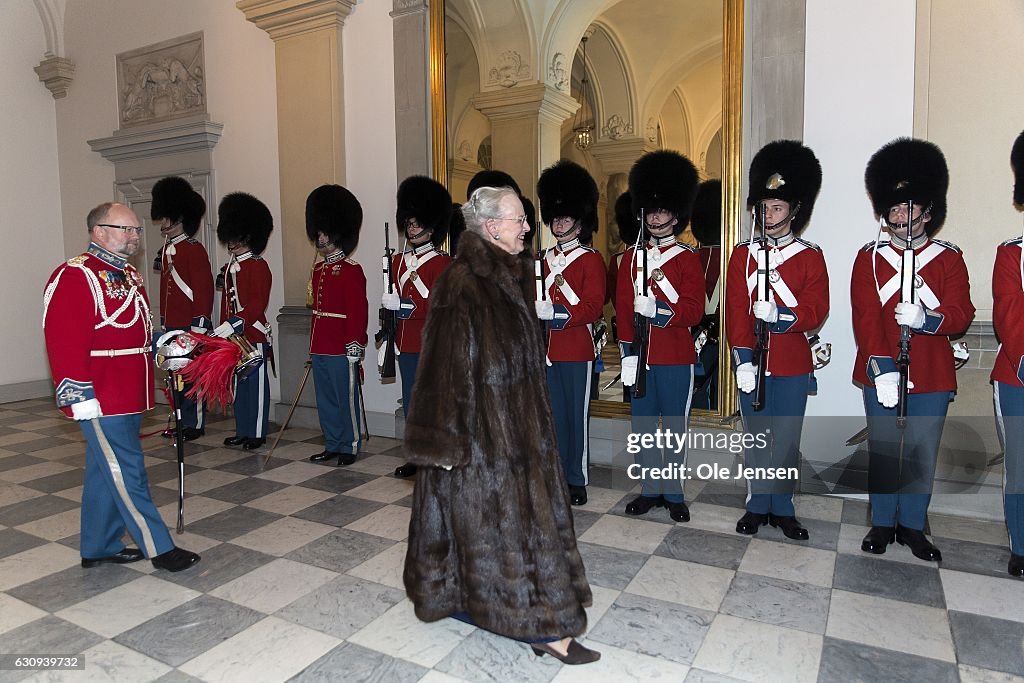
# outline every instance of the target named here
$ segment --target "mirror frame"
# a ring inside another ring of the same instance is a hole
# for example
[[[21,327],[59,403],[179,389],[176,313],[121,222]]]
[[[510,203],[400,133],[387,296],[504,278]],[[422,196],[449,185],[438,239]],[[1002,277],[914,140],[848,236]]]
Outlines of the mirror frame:
[[[722,182],[723,186],[722,209],[723,225],[720,262],[720,301],[726,301],[726,277],[728,260],[738,240],[740,217],[742,213],[742,120],[743,102],[744,0],[723,0],[722,140],[723,150]],[[431,165],[434,177],[448,188],[446,97],[445,90],[445,0],[429,0],[429,65],[432,156]],[[731,367],[730,347],[725,340],[725,323],[723,318],[720,324],[718,410],[714,411],[699,409],[692,412],[690,423],[696,426],[731,427],[737,408],[735,375],[727,369]],[[630,416],[629,404],[595,399],[591,404],[591,417],[626,418]]]

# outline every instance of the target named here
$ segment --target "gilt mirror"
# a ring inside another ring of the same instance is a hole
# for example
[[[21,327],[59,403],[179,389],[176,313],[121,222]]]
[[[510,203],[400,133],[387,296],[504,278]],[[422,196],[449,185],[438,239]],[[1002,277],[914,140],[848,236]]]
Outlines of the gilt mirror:
[[[740,212],[743,0],[507,0],[431,0],[430,5],[430,53],[433,173],[448,187],[455,202],[464,202],[469,181],[481,169],[500,169],[515,178],[524,195],[536,203],[536,182],[541,171],[562,157],[586,167],[600,188],[600,224],[591,244],[609,265],[623,249],[614,215],[614,202],[627,187],[627,175],[634,161],[647,151],[672,148],[691,159],[704,179],[722,180],[721,248],[706,251],[709,280],[713,283],[736,239]],[[725,343],[706,347],[694,386],[693,418],[717,424],[735,412],[734,384]],[[608,302],[603,312],[609,331],[591,387],[593,417],[629,416],[629,404],[621,383],[613,307]],[[712,284],[707,291],[709,322],[716,318],[715,303],[725,295]],[[698,247],[689,227],[679,238]],[[542,239],[551,240],[549,230],[538,224]]]

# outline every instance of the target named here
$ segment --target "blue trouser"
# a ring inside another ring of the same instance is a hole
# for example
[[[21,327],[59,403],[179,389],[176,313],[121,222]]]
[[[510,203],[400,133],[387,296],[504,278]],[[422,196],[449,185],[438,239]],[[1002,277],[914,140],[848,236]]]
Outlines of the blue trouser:
[[[586,486],[589,481],[589,440],[590,392],[593,361],[553,361],[546,369],[548,385],[561,465],[569,486]]]
[[[311,357],[319,420],[325,439],[325,450],[334,453],[357,454],[361,446],[359,404],[358,399],[359,365],[350,363],[346,355],[337,356],[314,354]]]
[[[182,425],[184,428],[205,429],[206,406],[205,402],[197,402],[193,399],[185,395],[193,386],[187,383],[181,395],[181,413]],[[192,328],[165,328],[165,332],[176,330],[183,330],[187,332]]]
[[[949,391],[908,394],[906,426],[902,429],[897,425],[896,408],[885,408],[878,402],[876,389],[864,386],[863,394],[868,428],[869,470],[868,479],[872,526],[891,527],[896,525],[913,530],[923,530],[930,501],[940,440],[951,395]]]
[[[236,383],[234,406],[236,427],[236,436],[244,438],[265,438],[269,419],[270,397],[267,361],[268,344],[262,343],[254,344],[264,356],[264,362],[246,378]]]
[[[999,382],[994,382],[994,400],[998,431],[1004,450],[1004,475],[1003,479],[1004,513],[1009,537],[1011,554],[1024,555],[1024,388]]]
[[[167,552],[175,546],[151,498],[139,435],[142,414],[103,416],[79,423],[86,440],[86,462],[81,503],[81,522],[80,551],[82,557],[96,559],[113,555],[124,549],[122,537],[126,529],[148,558]]]
[[[398,362],[401,378],[403,415],[407,417],[411,402],[414,383],[420,357],[420,353],[411,353],[403,352],[397,355]]]
[[[670,465],[678,465],[681,473],[686,461],[685,442],[689,415],[691,406],[694,365],[652,365],[647,372],[645,396],[631,400],[632,424],[633,433],[654,434],[658,428],[658,420],[660,416],[662,430],[669,430],[683,440],[684,447],[660,449],[656,448],[642,448],[636,457],[636,463],[643,468],[663,468]],[[657,479],[647,476],[642,476],[642,495],[646,497],[663,496],[669,502],[684,502],[682,478]]]
[[[765,448],[756,446],[745,449],[744,462],[746,467],[765,468],[799,467],[800,439],[811,374],[792,376],[766,376],[765,405],[761,411],[753,411],[754,392],[740,392],[740,409],[745,431],[753,435],[764,434],[768,438]],[[792,479],[748,479],[747,511],[755,513],[782,516],[794,516],[793,492],[797,481]]]

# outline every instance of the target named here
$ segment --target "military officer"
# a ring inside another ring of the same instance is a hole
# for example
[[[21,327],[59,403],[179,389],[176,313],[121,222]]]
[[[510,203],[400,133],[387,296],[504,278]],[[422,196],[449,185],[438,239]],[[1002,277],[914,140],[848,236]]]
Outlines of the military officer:
[[[589,476],[589,426],[591,385],[596,352],[592,326],[601,317],[605,296],[606,272],[603,259],[595,249],[585,246],[598,226],[597,205],[599,194],[596,183],[584,168],[569,160],[562,160],[541,172],[537,186],[542,220],[549,228],[557,244],[540,255],[543,281],[543,296],[535,302],[537,317],[544,322],[546,337],[547,382],[550,395],[560,459],[569,489],[571,505],[586,505]]]
[[[720,326],[719,316],[720,312],[721,227],[721,180],[711,179],[701,183],[695,202],[691,219],[691,231],[699,243],[698,253],[703,270],[705,283],[705,314],[699,327],[695,328],[695,351],[699,354],[696,374],[697,384],[694,391],[694,407],[711,410],[717,408],[718,380],[717,376]]]
[[[43,322],[46,350],[56,390],[56,403],[65,415],[78,421],[86,441],[86,465],[81,501],[81,525],[80,548],[83,567],[134,562],[147,557],[157,569],[180,571],[198,562],[200,556],[175,546],[151,498],[139,436],[142,414],[153,407],[152,319],[142,277],[127,260],[137,252],[144,229],[134,211],[120,203],[105,203],[88,212],[87,221],[90,243],[87,251],[59,266],[50,276],[43,294]],[[121,540],[126,529],[141,548],[126,548]]]

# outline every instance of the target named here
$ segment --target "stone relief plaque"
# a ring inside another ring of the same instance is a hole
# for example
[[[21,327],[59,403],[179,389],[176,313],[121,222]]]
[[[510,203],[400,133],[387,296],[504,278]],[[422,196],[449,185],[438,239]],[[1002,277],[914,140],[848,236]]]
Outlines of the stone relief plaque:
[[[206,113],[205,76],[203,33],[198,32],[116,55],[119,126],[126,127],[155,123],[192,115]]]
[[[489,84],[496,84],[505,88],[512,87],[529,76],[529,67],[518,52],[511,50],[501,53],[498,63],[489,69]]]

